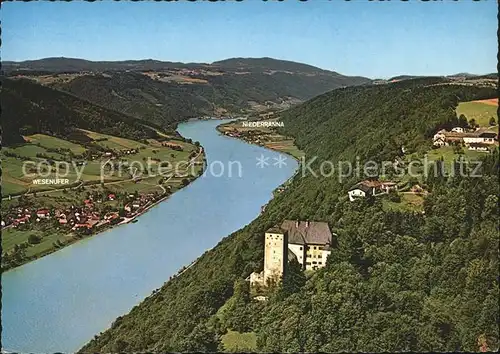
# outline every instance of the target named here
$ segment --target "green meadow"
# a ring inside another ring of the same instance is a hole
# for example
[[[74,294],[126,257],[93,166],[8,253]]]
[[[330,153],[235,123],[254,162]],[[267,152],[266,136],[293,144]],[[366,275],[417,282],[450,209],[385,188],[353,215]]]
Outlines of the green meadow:
[[[498,106],[475,101],[469,102],[460,102],[456,110],[458,117],[462,114],[466,116],[468,121],[474,119],[479,126],[484,127],[488,127],[491,118],[493,116],[498,125],[498,117],[497,112]]]
[[[87,150],[84,146],[65,140],[43,134],[37,134],[25,137],[27,143],[17,146],[3,149],[1,153],[3,177],[2,192],[3,196],[14,195],[29,192],[51,191],[55,189],[67,188],[68,186],[39,185],[31,183],[36,178],[64,178],[69,180],[70,186],[76,186],[79,182],[88,183],[99,183],[101,179],[101,169],[105,159],[84,161],[84,165],[79,166],[73,163],[69,156],[46,150],[58,148],[68,149],[75,154],[81,154]],[[96,139],[95,143],[105,148],[119,151],[131,149],[138,149],[138,154],[124,155],[110,162],[116,165],[121,162],[126,166],[133,166],[134,168],[123,167],[119,173],[118,168],[105,169],[104,178],[104,183],[120,181],[127,181],[132,179],[132,170],[137,173],[158,175],[160,162],[164,171],[172,170],[178,162],[188,161],[190,157],[198,152],[198,148],[194,145],[179,141],[173,141],[182,147],[184,151],[179,151],[163,146],[158,141],[151,139],[146,143],[88,131],[83,132],[92,139]],[[146,190],[161,190],[161,187],[152,187],[150,181],[143,186],[133,189]],[[36,155],[42,154],[54,160],[58,167],[44,163],[45,159]],[[125,183],[124,189],[133,185]],[[138,171],[139,166],[145,167],[142,171]],[[68,162],[69,166],[59,162],[63,161]],[[145,170],[149,160],[149,171]],[[139,187],[137,183],[132,182],[134,187]],[[155,177],[154,185],[160,177]],[[39,162],[42,169],[38,170]],[[28,165],[26,161],[34,162]],[[25,170],[23,173],[23,165],[25,165]],[[12,154],[16,154],[15,158]]]

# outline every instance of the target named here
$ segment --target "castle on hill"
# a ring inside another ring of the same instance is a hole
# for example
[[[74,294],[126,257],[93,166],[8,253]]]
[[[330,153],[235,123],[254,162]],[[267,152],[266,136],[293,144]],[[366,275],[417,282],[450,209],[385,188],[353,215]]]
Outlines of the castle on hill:
[[[286,271],[287,263],[295,258],[304,270],[315,270],[325,266],[327,258],[331,253],[330,249],[332,245],[332,234],[327,222],[301,221],[285,220],[281,225],[270,228],[265,233],[264,268],[262,272],[258,273],[254,272],[248,278],[251,286],[260,285],[266,285],[275,283],[281,279]]]

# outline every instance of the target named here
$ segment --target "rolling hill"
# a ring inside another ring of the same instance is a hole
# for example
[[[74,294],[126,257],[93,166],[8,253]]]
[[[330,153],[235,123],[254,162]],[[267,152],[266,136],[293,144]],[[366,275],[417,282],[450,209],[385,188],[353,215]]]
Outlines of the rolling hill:
[[[321,161],[389,160],[403,156],[402,145],[408,156],[422,156],[431,145],[430,135],[441,126],[457,123],[455,108],[458,102],[495,96],[495,90],[440,82],[438,78],[423,78],[394,84],[338,89],[324,94],[282,113],[283,134],[295,137],[297,145],[310,157],[319,157],[310,167],[318,176],[297,174],[285,192],[278,194],[266,207],[265,212],[250,224],[222,240],[215,248],[207,252],[187,271],[169,281],[83,347],[80,352],[211,352],[228,350],[220,339],[229,334],[234,345],[239,332],[243,343],[250,343],[256,338],[255,346],[242,350],[261,352],[323,352],[476,351],[484,345],[494,351],[499,345],[498,318],[498,153],[484,158],[481,178],[435,176],[422,181],[431,192],[423,201],[423,212],[385,210],[383,200],[367,199],[352,203],[346,197],[347,189],[363,177],[352,175],[339,182],[336,175],[328,177],[319,174]],[[262,270],[263,234],[268,228],[281,223],[284,219],[326,221],[337,235],[334,248],[325,268],[308,275],[291,272],[265,302],[252,300],[245,279],[251,272]]]
[[[268,58],[239,58],[220,61],[211,64],[195,63],[186,64],[148,60],[113,62],[93,62],[80,59],[62,58],[48,58],[39,60],[18,63],[4,62],[3,69],[10,77],[25,77],[33,79],[43,84],[67,91],[77,96],[98,104],[171,129],[179,122],[193,117],[204,116],[222,116],[246,114],[250,112],[281,109],[284,103],[289,105],[306,100],[335,88],[370,83],[370,79],[359,77],[350,77],[304,64]]]
[[[20,62],[6,61],[2,61],[2,68],[6,73],[15,72],[24,72],[35,71],[56,73],[69,72],[92,71],[107,71],[114,70],[118,71],[127,70],[155,70],[176,67],[183,67],[187,64],[152,60],[153,59],[120,61],[91,61],[83,59],[60,57],[52,57],[35,60],[29,60]]]
[[[79,139],[76,128],[86,129],[127,138],[140,139],[157,136],[156,129],[145,126],[140,120],[93,104],[68,93],[59,91],[36,83],[30,80],[14,80],[7,78],[2,78],[1,104],[2,108],[2,145],[7,146],[24,142],[22,135],[28,135],[38,133],[44,133],[65,138]]]

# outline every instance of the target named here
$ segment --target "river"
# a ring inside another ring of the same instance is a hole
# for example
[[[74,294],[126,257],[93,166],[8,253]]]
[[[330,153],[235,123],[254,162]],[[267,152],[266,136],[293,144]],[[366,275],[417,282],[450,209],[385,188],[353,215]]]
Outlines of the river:
[[[2,344],[4,350],[20,352],[74,352],[100,332],[109,327],[115,318],[128,312],[155,289],[159,287],[183,266],[187,265],[207,250],[215,246],[222,238],[246,225],[259,215],[261,206],[268,202],[274,189],[290,177],[298,167],[297,161],[287,156],[286,165],[276,165],[279,153],[220,135],[215,129],[222,121],[206,120],[188,122],[180,125],[178,130],[183,136],[200,142],[205,149],[208,165],[213,167],[206,174],[141,216],[137,222],[120,226],[76,243],[52,254],[7,272],[2,277]],[[261,156],[269,159],[260,167],[255,164]],[[229,161],[240,161],[241,175],[237,163]],[[228,175],[232,165],[232,176]]]

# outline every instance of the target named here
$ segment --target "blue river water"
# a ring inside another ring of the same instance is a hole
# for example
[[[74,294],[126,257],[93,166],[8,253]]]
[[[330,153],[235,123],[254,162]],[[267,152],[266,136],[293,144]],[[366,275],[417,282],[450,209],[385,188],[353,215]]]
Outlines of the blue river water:
[[[261,206],[268,202],[275,188],[292,176],[298,165],[294,159],[287,157],[285,166],[276,164],[279,153],[220,135],[215,129],[222,121],[209,120],[188,122],[180,125],[178,130],[183,136],[200,142],[205,149],[209,168],[206,174],[141,216],[138,222],[120,226],[79,242],[38,260],[7,272],[2,277],[2,348],[7,351],[43,353],[64,352],[74,352],[100,332],[108,328],[115,318],[128,312],[155,289],[159,287],[183,266],[187,265],[207,250],[215,246],[222,238],[246,225],[259,215]],[[268,159],[262,167],[255,165],[261,156]]]

